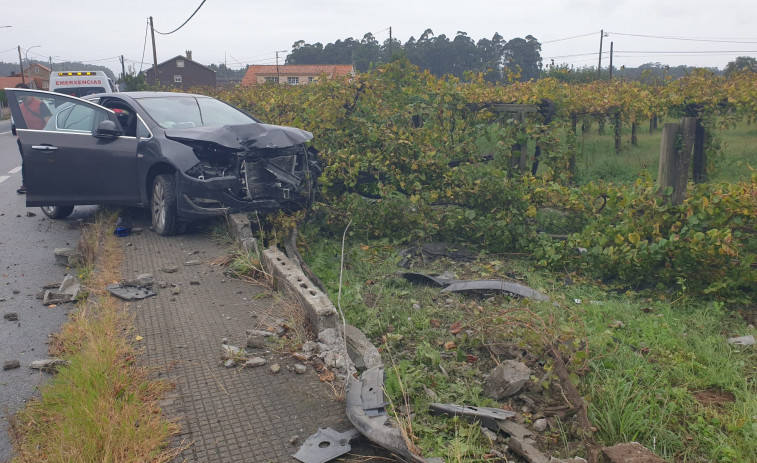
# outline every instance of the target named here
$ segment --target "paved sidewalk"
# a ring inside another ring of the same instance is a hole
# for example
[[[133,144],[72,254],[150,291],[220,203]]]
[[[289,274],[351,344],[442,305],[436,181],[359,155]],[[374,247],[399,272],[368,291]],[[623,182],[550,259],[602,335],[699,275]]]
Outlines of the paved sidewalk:
[[[122,238],[125,252],[123,275],[127,279],[142,273],[152,273],[158,282],[162,280],[181,288],[179,294],[173,294],[172,287],[154,289],[158,296],[128,303],[136,317],[135,326],[143,347],[142,363],[154,370],[156,377],[172,381],[177,385],[162,406],[167,417],[177,419],[182,431],[174,440],[174,445],[189,445],[175,461],[205,462],[294,462],[292,456],[308,436],[324,426],[344,431],[352,427],[346,416],[344,403],[335,400],[332,390],[320,380],[311,366],[305,374],[297,374],[290,369],[296,361],[288,355],[267,353],[257,349],[253,355],[268,359],[268,365],[255,368],[224,368],[221,358],[222,339],[226,338],[230,345],[244,347],[246,342],[245,330],[255,328],[259,320],[267,316],[286,317],[274,302],[277,297],[258,297],[266,288],[226,277],[222,268],[210,263],[226,254],[232,246],[215,243],[209,236],[191,230],[185,235],[165,238],[152,232],[146,219],[137,219],[134,225],[145,228],[142,233]],[[282,370],[275,375],[268,367],[277,362]],[[165,273],[161,268],[178,267],[176,273]],[[300,438],[295,444],[290,442],[294,435]],[[186,265],[190,261],[200,261],[199,265]]]

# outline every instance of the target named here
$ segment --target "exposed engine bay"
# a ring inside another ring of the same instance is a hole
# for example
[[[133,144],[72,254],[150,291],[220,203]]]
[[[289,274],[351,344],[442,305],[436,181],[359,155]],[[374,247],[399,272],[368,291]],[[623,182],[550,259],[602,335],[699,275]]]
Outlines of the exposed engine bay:
[[[316,148],[306,147],[305,142],[313,138],[311,133],[299,129],[261,124],[241,126],[203,127],[172,133],[166,131],[167,137],[191,147],[199,162],[185,172],[189,176],[198,180],[216,183],[224,179],[233,181],[224,182],[225,191],[239,201],[275,200],[283,205],[289,202],[299,202],[310,199],[317,179],[323,170]]]

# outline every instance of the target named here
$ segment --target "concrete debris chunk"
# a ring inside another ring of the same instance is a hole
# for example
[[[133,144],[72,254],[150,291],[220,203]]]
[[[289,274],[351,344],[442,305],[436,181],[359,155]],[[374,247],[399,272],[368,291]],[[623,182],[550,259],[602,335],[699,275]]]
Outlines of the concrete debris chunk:
[[[47,359],[43,359],[34,361],[29,365],[29,368],[49,372],[53,372],[57,370],[60,366],[68,365],[68,361],[62,359],[52,358]]]
[[[611,447],[606,447],[602,449],[602,453],[609,463],[664,463],[665,460],[658,456],[653,452],[637,442],[629,442],[615,445]]]
[[[550,459],[544,454],[539,451],[535,446],[536,442],[534,435],[528,429],[521,425],[512,421],[507,420],[499,421],[499,429],[510,436],[507,442],[508,447],[516,453],[523,457],[528,463],[550,463]]]
[[[141,287],[125,286],[118,284],[110,284],[106,286],[106,290],[118,298],[128,301],[139,300],[149,297],[156,296],[156,293],[146,288]]]
[[[305,365],[301,364],[295,364],[294,367],[295,372],[298,374],[303,374],[307,372],[307,368]]]
[[[281,369],[281,366],[278,364],[273,364],[269,367],[271,372],[275,374],[279,373]]]
[[[58,289],[51,289],[44,292],[43,297],[43,304],[47,305],[54,304],[59,304],[74,301],[79,297],[81,285],[73,275],[67,275],[60,284]]]
[[[11,360],[9,361],[5,361],[3,364],[3,370],[9,370],[16,369],[20,367],[20,362],[17,360]]]
[[[155,283],[155,278],[153,274],[149,273],[138,274],[135,279],[125,279],[121,281],[122,286],[139,287],[144,287],[148,288],[152,287]]]
[[[749,335],[745,336],[728,338],[728,343],[736,345],[753,345],[756,343],[754,335]]]
[[[246,353],[243,348],[225,344],[221,344],[222,356],[223,359],[239,359],[246,358]]]
[[[314,434],[307,439],[293,457],[303,463],[325,463],[349,452],[351,449],[350,441],[361,434],[354,428],[343,433],[338,432],[330,428],[321,428]]]
[[[340,339],[335,329],[333,328],[328,328],[318,333],[318,340],[322,343],[328,346],[332,346],[336,344]]]
[[[252,358],[247,360],[244,365],[246,367],[259,367],[264,365],[268,362],[266,360],[260,357],[254,357]]]
[[[530,378],[532,371],[524,364],[514,360],[506,360],[495,368],[484,381],[483,393],[488,397],[499,400],[518,393]]]
[[[10,321],[18,321],[19,317],[17,312],[9,312],[4,314],[4,319]]]
[[[56,262],[62,265],[70,267],[74,267],[78,266],[81,261],[81,255],[74,248],[67,247],[63,248],[57,248],[53,250]]]
[[[165,273],[174,273],[178,271],[180,267],[176,266],[165,266],[167,267],[162,267],[160,270]]]

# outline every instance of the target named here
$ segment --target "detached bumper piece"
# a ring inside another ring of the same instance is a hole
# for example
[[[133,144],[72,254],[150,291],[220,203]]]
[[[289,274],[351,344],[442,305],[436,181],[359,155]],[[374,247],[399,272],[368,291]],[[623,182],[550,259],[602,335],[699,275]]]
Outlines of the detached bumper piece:
[[[303,463],[325,463],[349,452],[351,449],[350,441],[361,434],[355,429],[351,429],[345,432],[340,433],[330,428],[320,428],[318,432],[310,436],[303,444],[299,450],[293,457]]]

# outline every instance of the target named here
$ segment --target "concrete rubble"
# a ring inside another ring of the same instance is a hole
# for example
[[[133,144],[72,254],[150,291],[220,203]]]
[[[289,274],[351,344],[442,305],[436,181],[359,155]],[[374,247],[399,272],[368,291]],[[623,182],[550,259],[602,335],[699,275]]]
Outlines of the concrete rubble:
[[[74,276],[70,275],[66,275],[57,289],[50,289],[45,291],[43,295],[43,304],[47,305],[71,302],[77,300],[79,296],[81,288],[80,284]]]
[[[532,371],[523,363],[513,360],[506,360],[496,367],[487,377],[484,382],[483,389],[483,393],[488,397],[498,400],[517,394],[530,378]]]
[[[47,359],[43,359],[34,361],[29,365],[29,368],[49,372],[53,372],[57,370],[60,366],[68,365],[68,361],[62,359],[52,358]]]

